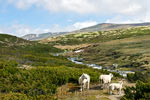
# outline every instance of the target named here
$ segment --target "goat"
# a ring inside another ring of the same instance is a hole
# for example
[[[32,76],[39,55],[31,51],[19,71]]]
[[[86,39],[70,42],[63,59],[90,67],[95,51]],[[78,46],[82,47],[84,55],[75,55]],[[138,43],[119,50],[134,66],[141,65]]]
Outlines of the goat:
[[[81,87],[80,91],[83,91],[84,89],[85,88],[89,89],[90,80],[90,76],[87,74],[83,73],[79,78],[79,85],[81,85]]]
[[[100,75],[99,80],[100,80],[100,84],[103,84],[103,88],[105,88],[107,84],[109,84],[110,83],[113,76],[113,74],[111,73],[108,75]]]
[[[120,83],[111,83],[109,86],[109,95],[110,93],[111,95],[113,90],[117,90],[119,95],[121,94],[121,92],[123,85],[123,81],[118,82]]]

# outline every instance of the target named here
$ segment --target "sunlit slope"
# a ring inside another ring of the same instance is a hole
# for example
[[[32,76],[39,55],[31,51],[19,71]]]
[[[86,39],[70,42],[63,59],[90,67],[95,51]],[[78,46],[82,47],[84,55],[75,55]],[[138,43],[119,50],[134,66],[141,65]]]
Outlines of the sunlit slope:
[[[54,45],[69,46],[79,45],[84,44],[88,44],[88,47],[84,48],[84,52],[79,53],[78,57],[79,56],[81,56],[86,62],[90,63],[94,63],[102,65],[109,66],[113,64],[114,63],[118,63],[121,67],[126,66],[124,67],[135,68],[137,67],[141,69],[141,67],[145,69],[149,68],[150,60],[150,27],[146,26],[148,27],[140,27],[124,29],[113,30],[109,31],[91,32],[74,34],[58,37],[53,38],[49,39],[49,43]],[[46,41],[47,40],[43,41],[46,42]]]
[[[90,75],[91,79],[91,82],[98,82],[98,78],[100,74],[109,73],[106,71],[89,68],[85,65],[79,65],[74,63],[70,61],[65,57],[61,56],[53,56],[53,54],[63,52],[63,51],[54,47],[53,47],[49,44],[42,44],[35,42],[27,41],[13,36],[1,34],[0,37],[1,44],[0,47],[0,100],[57,100],[55,99],[55,95],[57,92],[57,88],[67,83],[78,83],[78,78],[83,74],[81,73],[86,73]],[[119,76],[119,74],[114,74],[114,76]]]
[[[52,46],[48,44],[42,44],[35,42],[28,41],[14,36],[4,34],[0,34],[0,62],[9,61],[14,61],[18,63],[19,63],[20,66],[24,65],[37,66],[54,66],[65,65],[69,65],[71,62],[67,60],[67,58],[60,57],[56,57],[51,54],[61,52],[63,51]]]
[[[13,46],[20,46],[23,45],[21,46],[29,44],[32,42],[19,38],[18,37],[5,34],[0,34],[0,47],[6,47],[10,46],[8,47]]]
[[[48,43],[48,42],[56,45],[75,45],[79,44],[92,43],[99,43],[108,41],[113,40],[123,39],[125,38],[134,37],[138,36],[149,35],[149,33],[150,27],[137,27],[135,28],[121,29],[106,31],[90,32],[84,32],[78,33],[67,35],[56,37],[46,39],[42,40],[41,41],[41,42]]]
[[[146,35],[148,36],[141,36],[128,38],[117,40],[112,40],[108,42],[100,43],[95,46],[93,46],[86,48],[84,54],[83,52],[82,56],[86,61],[93,63],[93,62],[98,64],[110,66],[114,63],[116,63],[123,67],[130,67],[134,68],[139,67],[149,68],[150,60],[150,35]]]

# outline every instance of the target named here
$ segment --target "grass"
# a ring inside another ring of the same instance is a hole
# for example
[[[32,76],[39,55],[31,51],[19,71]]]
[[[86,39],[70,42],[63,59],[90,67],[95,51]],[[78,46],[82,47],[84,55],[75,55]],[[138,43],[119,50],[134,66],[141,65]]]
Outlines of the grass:
[[[114,63],[118,63],[121,66],[128,64],[131,64],[133,62],[137,62],[141,63],[146,66],[149,67],[148,62],[149,64],[149,60],[145,58],[147,58],[150,57],[150,44],[149,46],[150,40],[150,36],[146,36],[148,38],[145,38],[145,36],[139,36],[140,37],[135,37],[131,39],[126,38],[127,39],[114,40],[107,42],[100,43],[100,44],[95,47],[91,47],[87,48],[86,52],[83,53],[82,56],[87,61],[91,61],[91,63],[93,63],[102,64],[106,66],[110,66]],[[130,39],[131,40],[133,41],[131,43]],[[103,63],[103,62],[107,62],[108,63]],[[149,41],[148,39],[149,37]],[[93,52],[90,52],[91,51]],[[145,63],[146,62],[148,63]]]
[[[44,42],[48,43],[49,42],[51,44],[56,45],[60,44],[61,45],[75,45],[84,44],[89,43],[87,44],[91,43],[104,42],[112,40],[124,39],[125,38],[134,37],[144,35],[149,35],[149,32],[150,28],[148,27],[136,27],[136,28],[120,29],[108,31],[92,32],[87,32],[72,34],[63,36],[55,37],[47,39],[47,41],[45,40]],[[51,41],[52,40],[54,41]]]
[[[82,57],[85,61],[85,63],[93,63],[105,66],[110,66],[115,63],[119,64],[120,67],[129,67],[134,70],[136,69],[138,70],[142,68],[149,68],[150,63],[149,58],[150,60],[150,44],[149,46],[150,40],[150,27],[135,27],[137,28],[120,29],[107,31],[93,32],[89,32],[73,34],[62,36],[56,37],[52,39],[54,40],[51,42],[47,42],[50,44],[55,45],[56,48],[59,44],[60,49],[62,45],[62,48],[66,46],[70,46],[70,48],[74,50],[77,49],[81,49],[78,47],[77,46],[85,44],[89,44],[85,47],[81,48],[84,49],[84,52],[77,54],[72,55]],[[73,48],[71,48],[71,47],[75,47]],[[56,41],[54,41],[55,40],[56,38]]]
[[[50,44],[42,44],[40,43],[27,41],[13,36],[1,34],[0,37],[1,44],[0,47],[0,95],[0,99],[9,100],[20,100],[44,100],[54,100],[53,96],[57,91],[56,92],[57,87],[58,87],[65,84],[69,82],[76,83],[78,83],[78,78],[83,74],[81,73],[86,73],[90,75],[91,77],[91,82],[97,82],[98,80],[99,75],[103,73],[107,74],[109,73],[108,71],[92,69],[87,67],[88,66],[75,64],[70,61],[65,57],[61,56],[54,56],[51,54],[60,53],[64,51],[54,47]],[[21,68],[19,68],[23,66],[29,66],[30,68]]]
[[[109,31],[82,33],[78,34],[74,34],[63,36],[53,38],[53,41],[46,43],[42,44],[40,43],[27,41],[13,36],[5,35],[0,35],[0,48],[1,46],[0,53],[0,68],[1,74],[3,74],[2,80],[0,84],[4,86],[1,89],[5,90],[10,92],[10,98],[12,94],[16,99],[16,94],[12,93],[11,95],[11,91],[19,93],[24,92],[25,94],[24,88],[28,90],[31,87],[38,88],[42,90],[47,94],[50,89],[55,91],[56,87],[64,84],[68,82],[72,82],[76,83],[79,76],[84,72],[88,73],[91,77],[91,82],[97,82],[98,78],[101,73],[109,73],[88,68],[87,66],[75,64],[67,60],[67,58],[62,56],[56,57],[51,54],[56,53],[64,51],[56,48],[58,45],[65,46],[70,46],[86,44],[88,45],[84,47],[83,46],[84,52],[78,54],[72,55],[82,57],[85,61],[85,63],[93,63],[106,66],[110,66],[114,63],[118,63],[120,67],[128,67],[135,70],[139,69],[144,66],[144,68],[149,68],[150,60],[150,48],[149,44],[150,40],[150,27],[136,27],[138,28],[121,29]],[[13,66],[8,64],[9,60],[12,65],[12,63],[17,67],[16,61],[18,63],[18,67],[22,65],[30,65],[34,67],[30,70],[18,69],[14,70]],[[103,93],[100,91],[96,91],[98,92],[93,91],[92,93],[93,95],[88,94],[88,98],[85,94],[85,98],[90,99],[96,99],[95,95],[98,93],[99,94]],[[24,97],[24,93],[23,95],[18,94],[22,97]],[[72,48],[75,49],[79,47],[79,46]],[[41,65],[43,67],[37,67]],[[21,86],[20,83],[24,83]],[[109,98],[103,98],[107,100]],[[49,82],[50,80],[53,84]],[[60,77],[56,77],[59,75]],[[10,66],[10,70],[9,67],[7,67]],[[28,82],[27,80],[28,77]]]

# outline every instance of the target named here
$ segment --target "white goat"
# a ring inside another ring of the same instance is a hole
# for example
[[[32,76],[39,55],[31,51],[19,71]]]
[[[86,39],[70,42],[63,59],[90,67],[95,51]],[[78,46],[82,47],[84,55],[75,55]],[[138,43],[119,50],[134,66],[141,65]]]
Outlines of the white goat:
[[[83,91],[85,87],[86,88],[89,89],[90,80],[90,76],[87,74],[83,73],[80,77],[79,79],[79,83],[81,86],[80,92],[81,91]]]
[[[119,95],[121,94],[121,92],[123,85],[123,81],[118,82],[120,83],[111,83],[109,86],[109,95],[110,93],[111,95],[113,90],[117,90]]]
[[[103,86],[103,88],[105,88],[107,84],[108,85],[110,83],[113,76],[113,74],[111,73],[108,75],[101,75],[99,76],[100,84],[104,85]]]

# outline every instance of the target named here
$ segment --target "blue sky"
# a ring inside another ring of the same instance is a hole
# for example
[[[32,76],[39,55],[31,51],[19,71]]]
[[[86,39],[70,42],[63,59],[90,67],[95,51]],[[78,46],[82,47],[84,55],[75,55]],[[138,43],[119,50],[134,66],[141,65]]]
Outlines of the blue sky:
[[[146,22],[150,22],[150,1],[148,0],[0,0],[0,33],[6,33],[18,36],[22,36],[26,34],[30,34],[31,33],[36,34],[48,32],[52,32],[69,31],[75,30],[90,26],[101,23],[135,23]]]

